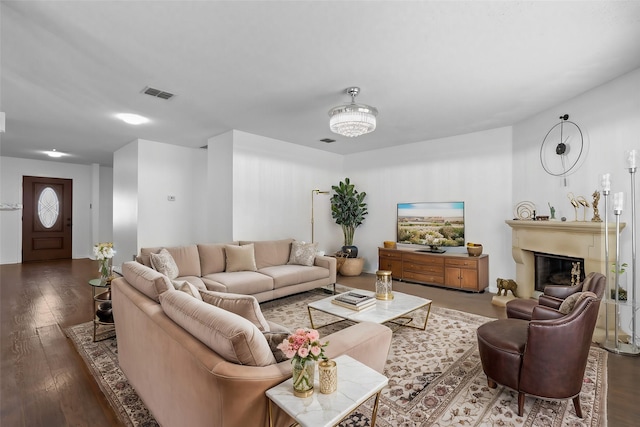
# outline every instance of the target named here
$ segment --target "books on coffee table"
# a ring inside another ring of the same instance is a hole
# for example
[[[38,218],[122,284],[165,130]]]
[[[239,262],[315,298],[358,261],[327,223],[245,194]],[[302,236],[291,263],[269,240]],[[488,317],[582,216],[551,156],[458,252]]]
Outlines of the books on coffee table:
[[[374,306],[376,301],[373,296],[366,295],[355,292],[350,292],[344,293],[337,296],[331,300],[332,303],[348,308],[359,311]]]

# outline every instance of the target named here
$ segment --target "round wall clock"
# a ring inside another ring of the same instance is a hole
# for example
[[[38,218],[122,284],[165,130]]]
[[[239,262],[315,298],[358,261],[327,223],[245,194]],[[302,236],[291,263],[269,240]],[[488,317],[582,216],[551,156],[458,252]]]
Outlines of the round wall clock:
[[[574,171],[583,153],[583,146],[584,144],[582,131],[577,124],[568,120],[570,115],[566,114],[559,117],[560,121],[549,130],[545,136],[541,145],[540,152],[540,161],[543,168],[547,173],[553,176],[565,177]]]

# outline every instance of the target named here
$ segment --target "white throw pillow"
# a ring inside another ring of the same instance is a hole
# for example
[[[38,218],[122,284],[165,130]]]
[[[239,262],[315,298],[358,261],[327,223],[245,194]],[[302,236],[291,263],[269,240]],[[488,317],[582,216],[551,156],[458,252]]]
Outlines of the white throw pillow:
[[[255,258],[254,247],[253,243],[241,246],[229,245],[225,245],[226,268],[225,272],[250,271],[255,271],[257,270]]]
[[[150,254],[150,258],[151,266],[157,271],[165,275],[172,280],[178,277],[179,271],[176,263],[171,254],[164,248],[157,254]]]
[[[292,244],[291,251],[288,263],[289,264],[308,266],[314,266],[315,258],[317,250],[317,243],[307,243],[294,241]]]

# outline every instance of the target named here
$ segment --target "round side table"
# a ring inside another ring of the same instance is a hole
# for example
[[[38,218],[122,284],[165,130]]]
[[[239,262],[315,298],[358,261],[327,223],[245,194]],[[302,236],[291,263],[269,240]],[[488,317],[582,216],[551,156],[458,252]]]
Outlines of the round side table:
[[[88,282],[92,290],[92,310],[94,314],[93,317],[93,341],[96,342],[96,337],[98,326],[108,326],[114,329],[114,323],[112,314],[109,318],[99,318],[97,314],[97,307],[99,308],[102,303],[111,303],[111,297],[110,282],[100,279],[90,279]],[[113,335],[109,335],[102,338],[103,340],[110,337]]]

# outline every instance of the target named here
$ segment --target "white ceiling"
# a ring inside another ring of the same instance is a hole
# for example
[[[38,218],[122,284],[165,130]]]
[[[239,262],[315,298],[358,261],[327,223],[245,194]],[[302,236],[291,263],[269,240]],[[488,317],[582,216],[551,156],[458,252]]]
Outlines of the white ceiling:
[[[494,128],[512,124],[640,67],[640,1],[497,1],[377,1],[299,1],[1,1],[1,62],[0,111],[6,112],[6,133],[1,135],[1,156],[43,159],[42,151],[54,149],[72,154],[63,161],[111,165],[113,151],[138,138],[192,147],[206,146],[207,138],[235,129],[328,151],[344,154]],[[374,133],[352,139],[329,132],[327,110],[350,100],[344,89],[353,85],[362,87],[357,101],[379,108],[378,128]],[[118,121],[112,116],[121,111],[149,116],[151,123],[134,127]],[[141,94],[146,85],[176,94],[169,102]],[[326,137],[337,139],[332,145],[318,141]]]

